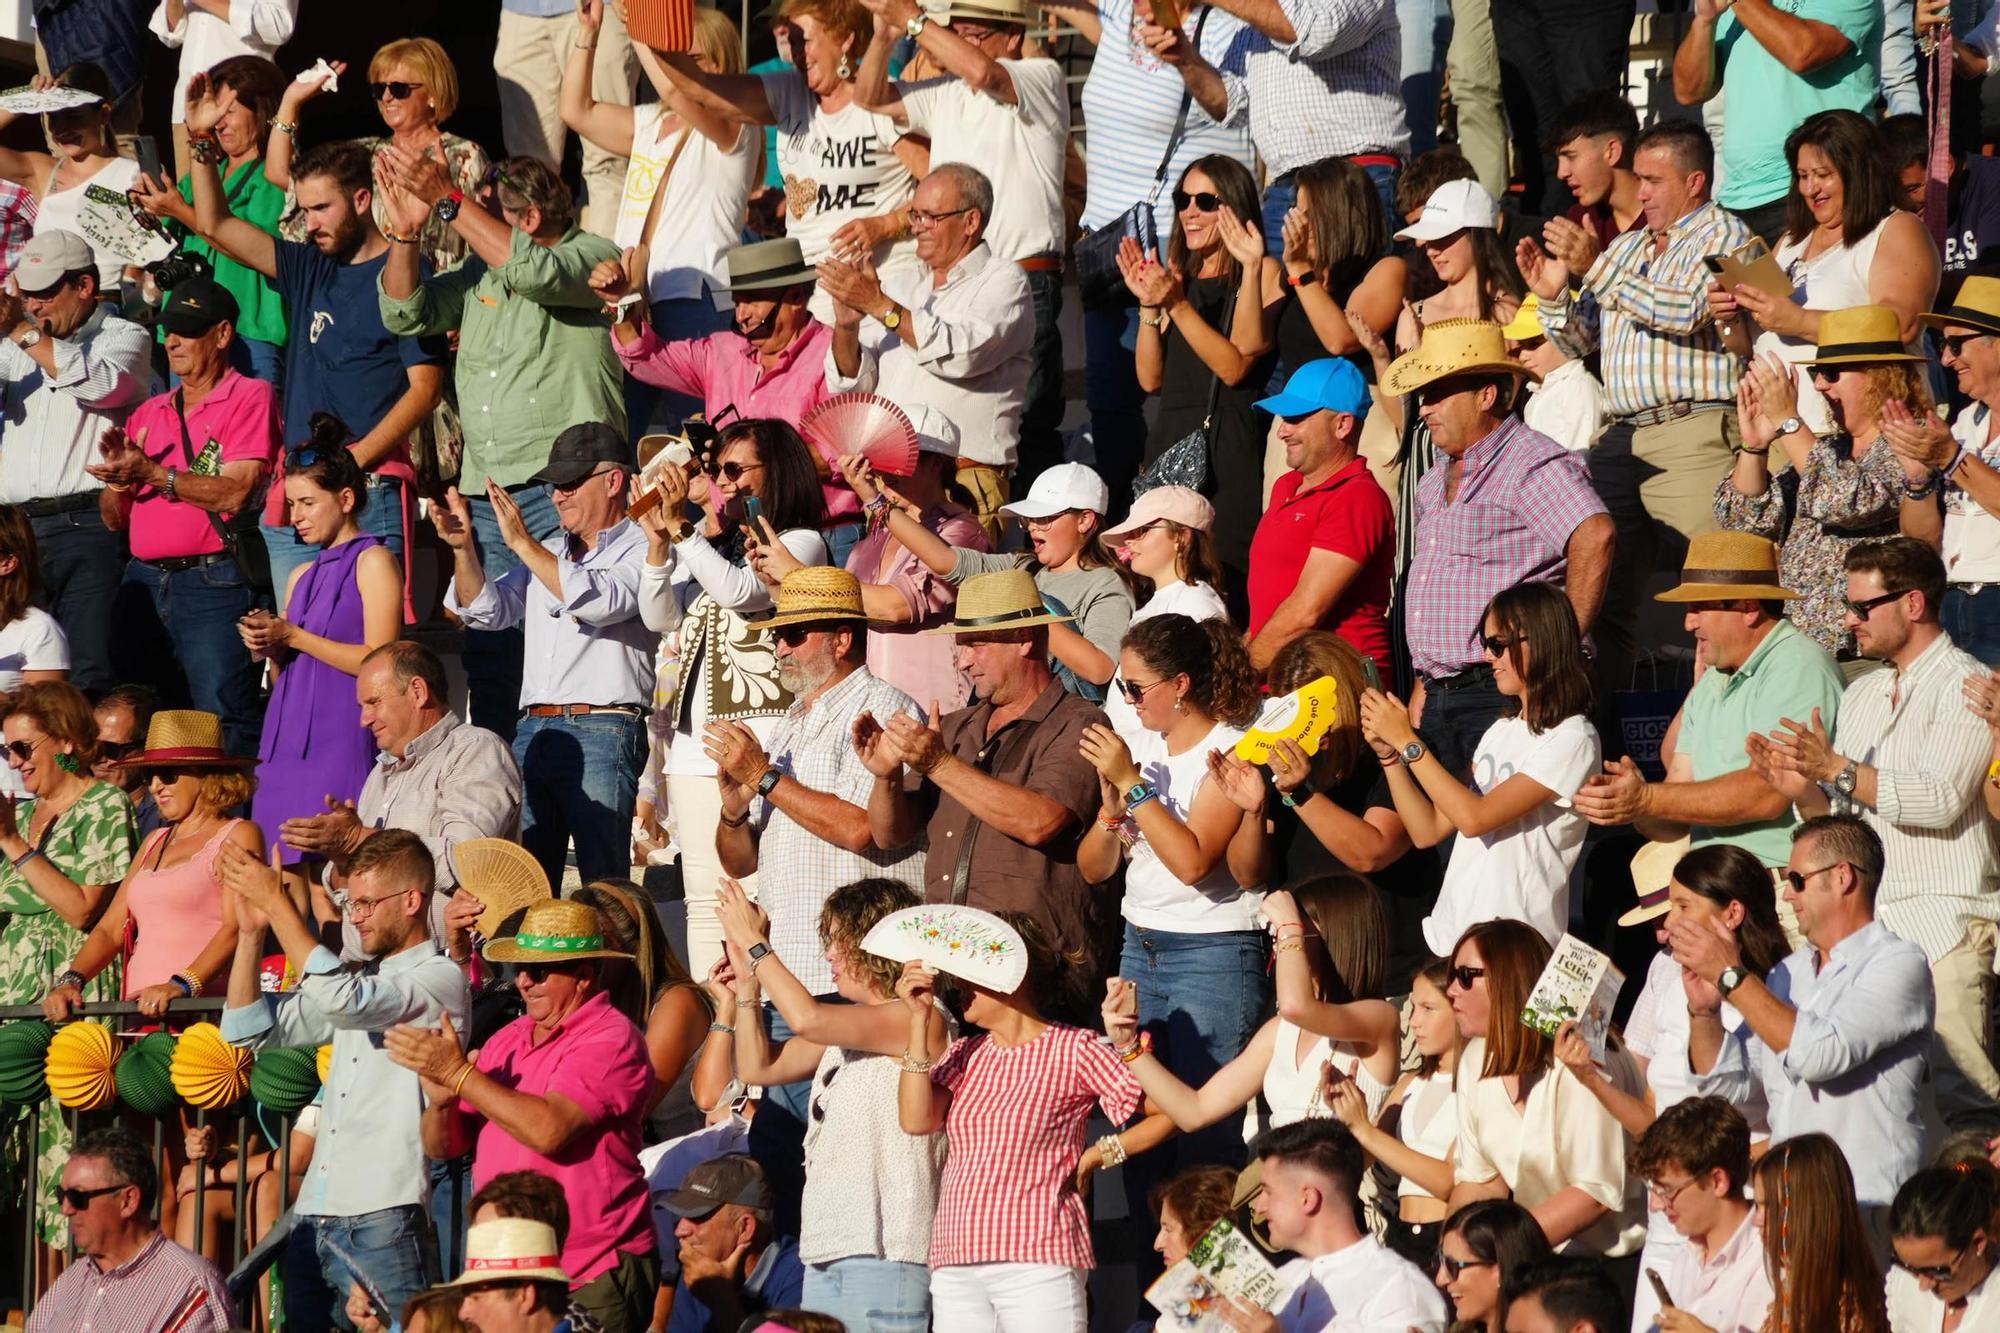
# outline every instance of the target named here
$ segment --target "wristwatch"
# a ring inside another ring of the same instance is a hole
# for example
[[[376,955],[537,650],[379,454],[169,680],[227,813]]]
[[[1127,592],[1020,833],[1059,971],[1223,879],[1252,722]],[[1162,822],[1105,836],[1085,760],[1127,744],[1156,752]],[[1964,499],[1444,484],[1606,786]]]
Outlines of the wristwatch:
[[[896,304],[892,303],[888,310],[879,315],[878,320],[884,328],[892,332],[899,330],[903,317],[901,310]]]
[[[920,4],[916,13],[904,24],[907,35],[913,40],[919,37],[923,29],[931,20],[929,13],[923,9]]]
[[[458,216],[465,198],[463,191],[454,189],[451,193],[436,203],[435,212],[438,219],[449,226]]]
[[[1744,968],[1739,965],[1733,965],[1723,970],[1719,976],[1716,985],[1720,995],[1727,997],[1746,980],[1748,975]]]
[[[1156,798],[1158,794],[1155,788],[1141,780],[1126,790],[1124,794],[1128,812],[1146,801]]]
[[[773,955],[773,951],[767,942],[759,941],[751,946],[747,951],[747,956],[750,968],[752,972],[767,958]]]
[[[1852,796],[1858,777],[1858,763],[1850,759],[1845,767],[1837,774],[1832,783],[1835,790],[1842,796]]]
[[[44,338],[42,331],[32,323],[28,323],[12,335],[12,340],[20,347],[25,350],[38,345]]]
[[[1424,758],[1427,752],[1425,747],[1420,741],[1414,740],[1400,749],[1399,756],[1404,766],[1412,765]]]
[[[768,768],[760,777],[756,784],[756,791],[758,796],[768,798],[772,792],[782,779],[783,775],[775,765]]]
[[[1803,429],[1804,424],[1800,416],[1794,415],[1787,418],[1779,424],[1776,437],[1781,438]]]
[[[1288,808],[1299,808],[1319,794],[1317,788],[1309,783],[1302,783],[1290,792],[1281,793],[1280,798],[1282,804]]]

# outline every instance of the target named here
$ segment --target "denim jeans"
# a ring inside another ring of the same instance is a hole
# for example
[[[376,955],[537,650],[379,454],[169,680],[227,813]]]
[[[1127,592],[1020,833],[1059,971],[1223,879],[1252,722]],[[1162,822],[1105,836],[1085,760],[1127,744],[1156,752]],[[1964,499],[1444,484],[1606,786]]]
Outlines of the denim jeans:
[[[701,398],[672,392],[629,375],[624,376],[624,394],[630,433],[633,441],[646,434],[656,420],[663,428],[676,429],[686,417],[704,410]],[[712,299],[706,294],[699,297],[670,299],[652,304],[652,327],[662,340],[669,341],[698,338],[733,326],[733,312],[716,309]]]
[[[353,1330],[345,1309],[353,1271],[350,1259],[373,1279],[396,1316],[409,1299],[439,1280],[440,1273],[429,1220],[420,1205],[406,1205],[350,1217],[300,1216],[291,1235],[285,1265],[287,1327],[296,1333],[329,1329]]]
[[[824,529],[821,534],[828,550],[830,565],[835,568],[844,569],[848,557],[865,533],[864,523],[858,521],[843,523]]]
[[[524,641],[521,627],[500,630],[465,630],[461,658],[469,690],[469,721],[506,739],[514,738],[520,706]],[[472,518],[474,542],[487,578],[499,578],[521,564],[501,539],[490,501],[483,493],[467,497]],[[544,541],[560,527],[552,499],[543,487],[535,485],[509,489],[531,534]]]
[[[1085,388],[1096,469],[1107,484],[1114,508],[1129,506],[1131,482],[1138,473],[1146,444],[1147,427],[1143,411],[1146,394],[1137,382],[1135,364],[1138,310],[1128,293],[1100,304],[1086,303],[1083,312],[1085,347]]]
[[[1470,771],[1479,740],[1510,703],[1499,692],[1489,671],[1479,680],[1460,688],[1445,690],[1427,685],[1419,735],[1449,772],[1462,778]],[[1448,855],[1448,842],[1440,855]]]
[[[380,538],[402,564],[404,557],[404,535],[401,510],[402,480],[369,473],[367,480],[368,503],[357,521],[361,531]],[[279,525],[260,524],[271,564],[273,596],[282,604],[292,571],[316,558],[322,548],[299,540],[292,526],[287,523]],[[283,605],[274,608],[283,613]]]
[[[114,673],[111,646],[115,602],[127,551],[124,535],[106,529],[95,507],[30,519],[37,543],[41,601],[64,629],[71,652],[70,682],[86,692],[106,690],[120,682]]]
[[[1974,594],[1964,585],[1949,585],[1942,602],[1941,623],[1953,644],[1989,666],[2000,666],[2000,584],[1987,584]]]
[[[170,573],[136,558],[127,564],[114,606],[120,628],[118,651],[125,678],[153,685],[164,707],[188,706],[217,714],[222,720],[225,744],[232,756],[257,754],[264,705],[260,690],[260,674],[241,639],[237,623],[252,607],[256,598],[231,559]]]
[[[522,843],[542,865],[552,886],[562,884],[567,849],[573,841],[579,875],[584,884],[607,878],[624,879],[630,872],[631,824],[639,777],[647,755],[644,717],[608,713],[573,717],[521,717],[513,738],[513,753],[524,778]]]
[[[806,1265],[803,1276],[800,1308],[839,1318],[849,1330],[877,1330],[881,1333],[924,1333],[930,1322],[929,1271],[927,1265],[854,1255],[825,1264]]]
[[[1037,475],[1063,461],[1064,454],[1060,428],[1065,411],[1063,362],[1059,321],[1062,303],[1062,275],[1060,271],[1026,271],[1025,275],[1033,298],[1034,326],[1028,394],[1021,418],[1013,494],[1025,495]],[[1114,497],[1114,508],[1125,507]]]
[[[1294,173],[1288,172],[1273,179],[1266,188],[1263,198],[1262,229],[1268,252],[1274,258],[1281,257],[1283,244],[1283,219],[1297,201],[1297,186]],[[1376,190],[1392,232],[1405,226],[1395,207],[1395,191],[1400,168],[1377,164],[1362,167]]]
[[[429,1212],[436,1239],[441,1273],[455,1274],[462,1269],[465,1253],[465,1235],[468,1223],[470,1198],[473,1192],[470,1183],[472,1156],[468,1155],[446,1161],[428,1160],[426,1164],[430,1183]]]
[[[1401,35],[1401,87],[1411,141],[1410,153],[1412,158],[1435,147],[1441,75],[1453,25],[1448,0],[1395,0]]]

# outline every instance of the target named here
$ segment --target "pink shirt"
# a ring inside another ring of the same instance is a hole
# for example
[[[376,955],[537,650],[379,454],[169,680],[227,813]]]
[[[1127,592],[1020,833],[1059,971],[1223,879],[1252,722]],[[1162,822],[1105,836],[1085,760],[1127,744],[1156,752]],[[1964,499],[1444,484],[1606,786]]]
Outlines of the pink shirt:
[[[665,341],[647,324],[636,343],[614,346],[625,369],[640,381],[702,399],[706,417],[712,421],[723,407],[732,405],[742,418],[773,418],[796,425],[806,412],[831,396],[826,386],[823,363],[833,335],[828,325],[813,319],[802,334],[781,352],[775,366],[766,373],[755,345],[731,328],[701,338]],[[858,515],[859,499],[843,485],[822,483],[829,515]]]
[[[572,1221],[561,1263],[576,1287],[616,1267],[619,1252],[652,1253],[655,1244],[647,1186],[638,1162],[644,1106],[654,1075],[641,1031],[602,994],[594,995],[570,1015],[551,1037],[537,1047],[532,1041],[535,1020],[524,1016],[494,1034],[478,1056],[479,1070],[514,1091],[541,1096],[556,1092],[578,1105],[588,1122],[554,1158],[532,1151],[491,1121],[479,1125],[472,1182],[475,1191],[497,1175],[516,1170],[533,1170],[557,1179],[568,1199]]]
[[[873,625],[867,637],[867,667],[872,674],[908,694],[925,713],[934,699],[944,714],[964,707],[970,695],[970,681],[956,666],[957,637],[923,632],[949,619],[955,607],[957,585],[931,571],[899,544],[887,570],[882,569],[882,553],[892,542],[886,526],[863,537],[848,556],[847,569],[863,583],[884,585],[903,596],[912,617],[906,625]],[[951,545],[984,552],[990,549],[984,529],[970,512],[956,505],[934,507],[922,516],[923,525]]]
[[[1688,1312],[1719,1333],[1755,1333],[1763,1327],[1774,1296],[1764,1258],[1764,1250],[1753,1210],[1716,1254],[1704,1259],[1698,1244],[1691,1239],[1678,1253],[1662,1278],[1676,1306]]]
[[[276,394],[270,384],[230,370],[207,396],[187,414],[188,439],[197,458],[190,467],[171,391],[148,399],[133,410],[125,426],[129,438],[149,457],[184,474],[217,477],[226,463],[247,460],[264,463],[267,477],[275,470],[283,448]],[[223,545],[206,511],[184,501],[169,499],[163,490],[142,487],[136,490],[130,525],[131,554],[142,561],[220,553]]]

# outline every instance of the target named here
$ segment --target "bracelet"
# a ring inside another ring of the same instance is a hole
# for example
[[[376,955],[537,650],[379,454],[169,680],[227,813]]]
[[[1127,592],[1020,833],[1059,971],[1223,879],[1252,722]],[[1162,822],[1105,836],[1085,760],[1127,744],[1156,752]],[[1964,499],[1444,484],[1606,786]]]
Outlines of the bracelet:
[[[59,989],[65,986],[73,986],[80,991],[87,983],[87,978],[73,967],[66,970],[57,976],[51,989]]]
[[[384,237],[392,242],[407,245],[417,245],[421,239],[419,234],[399,234],[382,227],[381,231]]]
[[[743,827],[749,821],[749,812],[747,808],[743,814],[733,819],[724,813],[719,816],[720,823],[725,827],[736,828]]]
[[[708,1032],[712,1034],[717,1033],[734,1034],[735,1030],[733,1026],[716,1021],[712,1021],[708,1027]]]
[[[1762,448],[1755,448],[1745,445],[1738,445],[1738,453],[1761,457],[1767,455],[1770,451],[1769,444]]]
[[[1305,927],[1302,922],[1288,921],[1278,923],[1273,926],[1273,932],[1274,938],[1281,940],[1285,938],[1285,934],[1287,930],[1295,931],[1302,938],[1306,933]]]
[[[476,1067],[471,1061],[466,1061],[452,1086],[451,1094],[455,1099],[461,1096],[464,1083]]]
[[[1907,478],[1903,479],[1902,490],[1906,499],[1917,500],[1927,498],[1936,493],[1943,479],[1943,474],[1933,471],[1927,475],[1923,481],[1914,483]]]
[[[30,846],[29,850],[11,862],[13,866],[17,871],[22,871],[26,865],[43,854],[39,847]]]
[[[1122,828],[1125,822],[1125,816],[1121,814],[1115,815],[1101,812],[1098,818],[1099,825],[1107,831],[1116,832]]]
[[[295,122],[281,120],[273,118],[268,124],[272,130],[282,132],[289,136],[296,138],[298,127]]]
[[[1280,953],[1303,950],[1303,935],[1286,938],[1277,942],[1274,948],[1274,955]]]
[[[904,1073],[919,1074],[927,1074],[936,1064],[937,1060],[920,1060],[914,1057],[907,1047],[905,1053],[897,1059],[898,1066]]]
[[[1153,1045],[1153,1039],[1150,1031],[1141,1031],[1130,1045],[1114,1048],[1114,1052],[1124,1063],[1131,1064],[1142,1056],[1150,1053]]]
[[[1116,1134],[1108,1134],[1097,1140],[1095,1145],[1105,1166],[1121,1166],[1128,1160],[1129,1154]]]
[[[1971,450],[1962,445],[1950,462],[1940,471],[1939,476],[1945,478],[1952,476],[1973,454]]]
[[[169,501],[177,501],[177,485],[178,469],[170,466],[166,471],[166,483],[163,491]]]

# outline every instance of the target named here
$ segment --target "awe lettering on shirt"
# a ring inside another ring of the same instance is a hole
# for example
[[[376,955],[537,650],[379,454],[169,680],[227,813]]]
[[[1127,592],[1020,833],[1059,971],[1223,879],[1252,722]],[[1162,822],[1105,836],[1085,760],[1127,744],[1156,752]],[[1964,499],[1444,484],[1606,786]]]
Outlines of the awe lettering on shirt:
[[[873,211],[878,207],[876,197],[879,180],[830,183],[807,177],[786,175],[784,182],[788,210],[794,218],[802,218],[808,213]],[[874,169],[878,164],[881,139],[878,134],[871,133],[847,139],[815,138],[813,151],[822,170],[829,172],[849,172]]]

